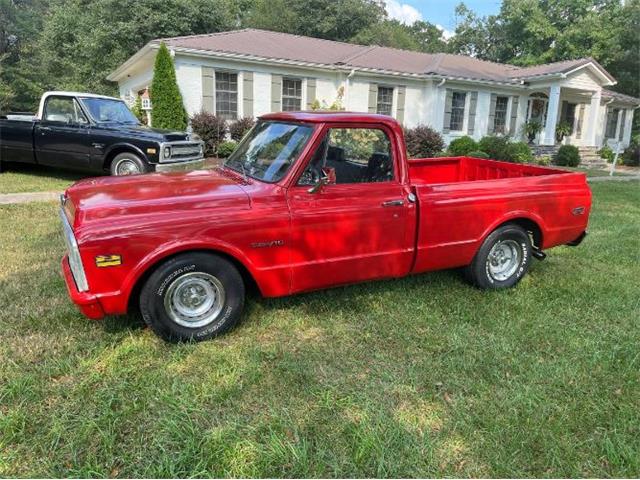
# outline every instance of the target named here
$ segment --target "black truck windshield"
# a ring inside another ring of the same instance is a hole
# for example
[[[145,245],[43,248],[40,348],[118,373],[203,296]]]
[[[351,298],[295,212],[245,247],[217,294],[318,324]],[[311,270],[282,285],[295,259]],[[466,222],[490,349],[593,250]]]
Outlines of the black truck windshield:
[[[88,110],[92,118],[99,123],[109,123],[138,124],[139,122],[123,101],[101,98],[85,97],[80,99]]]
[[[312,126],[301,124],[270,121],[259,121],[245,137],[237,148],[226,161],[225,166],[256,179],[271,183],[279,181],[286,173],[302,151],[309,140],[313,131]]]

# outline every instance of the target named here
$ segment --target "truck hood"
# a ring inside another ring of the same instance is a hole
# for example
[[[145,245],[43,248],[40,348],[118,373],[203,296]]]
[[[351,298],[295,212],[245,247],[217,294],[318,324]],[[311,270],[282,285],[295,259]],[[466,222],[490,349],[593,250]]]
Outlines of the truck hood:
[[[168,142],[189,140],[189,135],[185,132],[154,128],[143,125],[138,125],[110,123],[99,124],[99,128],[117,131],[120,134],[133,137],[157,141],[160,142]]]
[[[174,221],[187,216],[202,214],[206,210],[208,215],[213,210],[223,210],[232,216],[234,211],[250,209],[250,198],[242,187],[242,178],[221,169],[173,173],[157,173],[135,176],[91,178],[77,182],[65,192],[65,207],[75,229],[93,223],[97,223],[104,227],[133,219],[137,222],[143,222],[148,219],[161,221],[169,217]]]

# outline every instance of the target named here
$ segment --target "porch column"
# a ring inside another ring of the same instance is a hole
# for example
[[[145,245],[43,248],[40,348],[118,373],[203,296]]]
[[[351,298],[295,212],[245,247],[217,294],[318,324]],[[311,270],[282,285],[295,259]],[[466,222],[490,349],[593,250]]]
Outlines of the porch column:
[[[596,141],[596,135],[598,128],[598,124],[600,117],[600,113],[601,91],[599,90],[592,94],[589,112],[589,116],[587,128],[585,141],[587,146],[597,146]]]
[[[552,85],[550,88],[549,98],[546,121],[544,132],[544,137],[541,143],[543,145],[555,145],[555,133],[558,117],[560,98],[560,91],[561,87],[558,85]]]

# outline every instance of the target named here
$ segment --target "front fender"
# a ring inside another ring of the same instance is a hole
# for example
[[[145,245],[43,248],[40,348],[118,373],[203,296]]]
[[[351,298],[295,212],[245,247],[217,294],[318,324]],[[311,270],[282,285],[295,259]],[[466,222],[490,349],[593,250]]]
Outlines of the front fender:
[[[151,163],[149,158],[147,154],[139,147],[131,143],[127,142],[122,142],[111,145],[105,149],[103,156],[103,161],[119,153],[127,151],[131,151],[136,153],[141,159],[147,163]],[[159,149],[158,144],[155,148]]]
[[[160,246],[145,256],[127,276],[124,281],[121,292],[126,298],[127,306],[130,300],[131,295],[141,279],[152,269],[161,262],[170,257],[177,254],[190,251],[209,251],[213,253],[219,253],[231,257],[245,268],[256,282],[262,293],[262,287],[257,279],[258,275],[254,266],[247,256],[238,248],[221,241],[201,240],[190,240],[168,243]]]

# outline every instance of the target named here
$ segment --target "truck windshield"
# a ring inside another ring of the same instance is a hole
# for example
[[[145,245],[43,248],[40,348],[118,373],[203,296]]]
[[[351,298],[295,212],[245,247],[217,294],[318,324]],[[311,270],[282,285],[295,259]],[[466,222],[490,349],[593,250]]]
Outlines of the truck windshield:
[[[129,109],[124,102],[117,100],[98,98],[85,97],[80,99],[83,104],[88,110],[91,116],[97,123],[102,123],[139,124],[138,120]]]
[[[279,181],[286,173],[304,148],[309,140],[313,131],[312,126],[295,123],[286,123],[271,121],[259,121],[245,137],[237,148],[225,162],[225,166],[258,180],[271,183]]]

